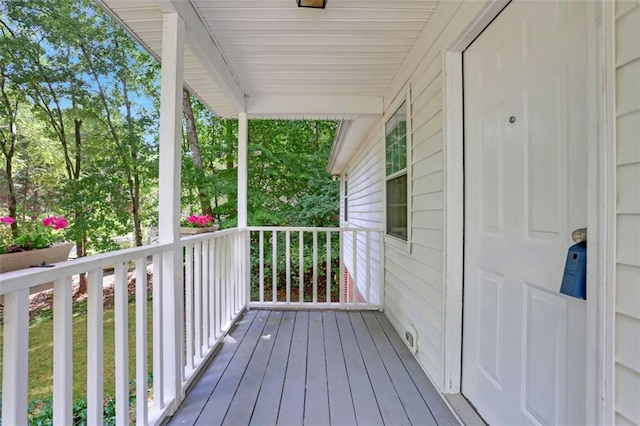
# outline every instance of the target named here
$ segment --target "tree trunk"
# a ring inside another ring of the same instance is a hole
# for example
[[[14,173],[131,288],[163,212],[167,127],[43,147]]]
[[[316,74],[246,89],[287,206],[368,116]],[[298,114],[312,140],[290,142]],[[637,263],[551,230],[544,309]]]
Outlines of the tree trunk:
[[[15,185],[13,177],[13,162],[18,139],[17,124],[18,108],[19,104],[17,100],[15,102],[10,99],[6,87],[4,77],[0,81],[0,87],[2,98],[0,99],[2,108],[1,111],[9,117],[9,136],[7,137],[5,133],[1,132],[0,146],[5,160],[5,167],[7,178],[7,184],[9,196],[8,203],[9,216],[17,220],[17,203]],[[18,237],[18,225],[16,220],[10,226],[13,237]]]
[[[138,161],[137,144],[135,138],[131,108],[131,102],[128,96],[128,87],[126,78],[123,74],[122,79],[123,93],[125,101],[128,136],[128,143],[130,151],[132,166],[132,171],[128,180],[130,195],[132,203],[132,213],[134,224],[135,245],[138,247],[142,246],[142,232],[140,206],[140,178],[138,168]],[[107,107],[105,102],[105,108]]]
[[[8,203],[9,216],[17,220],[17,202],[14,179],[13,178],[13,160],[15,152],[15,148],[17,141],[17,132],[15,128],[15,123],[11,122],[11,142],[8,142],[10,146],[6,150],[3,143],[3,151],[5,158],[5,167],[7,178],[8,194],[9,192]],[[16,220],[10,225],[13,237],[18,237],[18,225]]]
[[[192,161],[199,179],[197,185],[198,198],[201,206],[202,214],[213,216],[210,197],[208,197],[202,184],[202,179],[204,179],[202,155],[201,154],[197,132],[195,120],[191,103],[190,95],[187,89],[183,87],[183,103],[184,115],[186,124],[187,138],[189,149],[192,155]]]

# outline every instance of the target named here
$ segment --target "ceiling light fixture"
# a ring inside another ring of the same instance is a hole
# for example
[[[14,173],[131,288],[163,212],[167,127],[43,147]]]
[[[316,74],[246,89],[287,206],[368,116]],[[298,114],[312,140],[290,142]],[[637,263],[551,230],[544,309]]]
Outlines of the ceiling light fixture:
[[[320,9],[324,9],[326,5],[327,1],[328,0],[296,0],[298,5],[298,7],[315,8]]]

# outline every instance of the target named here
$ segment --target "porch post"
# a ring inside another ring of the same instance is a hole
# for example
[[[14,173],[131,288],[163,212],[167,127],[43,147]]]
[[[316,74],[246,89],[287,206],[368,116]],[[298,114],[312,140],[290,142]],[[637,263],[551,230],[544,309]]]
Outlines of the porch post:
[[[247,228],[247,214],[248,160],[248,121],[246,112],[241,112],[237,115],[239,120],[238,127],[238,176],[237,180],[238,188],[238,198],[237,202],[238,214],[238,228]]]
[[[161,96],[159,158],[159,240],[161,244],[175,244],[179,242],[181,174],[182,102],[184,34],[184,20],[176,13],[164,13],[163,18],[161,79]],[[153,350],[161,352],[154,356],[161,356],[161,370],[153,374],[163,374],[164,401],[173,401],[174,405],[168,411],[174,411],[180,402],[182,390],[182,349],[183,345],[182,330],[182,296],[183,292],[182,253],[181,247],[176,245],[173,250],[163,254],[162,265],[162,282],[157,284],[161,285],[162,301],[162,346]]]

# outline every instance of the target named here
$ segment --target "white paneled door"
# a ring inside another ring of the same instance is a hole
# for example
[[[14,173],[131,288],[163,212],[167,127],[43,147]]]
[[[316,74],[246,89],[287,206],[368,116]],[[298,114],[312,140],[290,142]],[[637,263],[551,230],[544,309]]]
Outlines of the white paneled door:
[[[465,151],[465,253],[463,367],[462,391],[486,421],[493,425],[557,424],[584,424],[585,402],[585,324],[586,302],[559,294],[571,230],[587,226],[587,24],[586,1],[512,1],[464,53]]]

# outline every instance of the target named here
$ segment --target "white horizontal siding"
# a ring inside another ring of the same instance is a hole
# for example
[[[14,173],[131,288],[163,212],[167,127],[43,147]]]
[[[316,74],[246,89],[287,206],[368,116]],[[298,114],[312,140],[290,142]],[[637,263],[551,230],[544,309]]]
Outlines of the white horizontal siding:
[[[375,228],[383,228],[383,161],[382,140],[380,132],[376,132],[364,143],[363,147],[352,161],[348,171],[347,185],[348,189],[348,226],[352,227]],[[368,273],[366,267],[366,239],[365,235],[360,235],[357,242],[357,283],[358,289],[364,296],[366,289],[366,283],[362,280],[367,276],[371,286],[372,303],[379,303],[380,277],[381,272],[379,265],[374,262],[370,265],[370,272]],[[354,276],[353,241],[351,235],[347,235],[344,241],[344,262],[352,277]],[[373,259],[380,259],[380,242],[378,234],[371,234],[370,247]],[[341,205],[341,213],[344,217],[344,205]]]
[[[640,1],[617,1],[616,6],[616,101],[617,123],[617,228],[616,248],[617,252],[615,356],[615,396],[616,424],[621,425],[640,425],[640,406],[638,398],[640,394],[640,304],[640,191],[637,186],[640,181]]]

